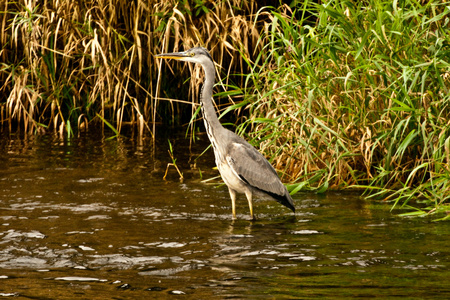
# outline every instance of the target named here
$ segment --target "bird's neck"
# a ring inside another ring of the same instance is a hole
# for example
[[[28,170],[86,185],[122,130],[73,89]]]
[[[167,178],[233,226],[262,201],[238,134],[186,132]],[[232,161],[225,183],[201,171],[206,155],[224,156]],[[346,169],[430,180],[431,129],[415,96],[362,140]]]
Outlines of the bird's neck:
[[[204,120],[207,133],[210,139],[215,134],[215,130],[220,130],[223,128],[218,119],[212,100],[212,96],[213,86],[215,82],[215,72],[214,67],[210,68],[204,68],[205,74],[204,85],[203,85],[200,97],[202,108],[202,112]]]

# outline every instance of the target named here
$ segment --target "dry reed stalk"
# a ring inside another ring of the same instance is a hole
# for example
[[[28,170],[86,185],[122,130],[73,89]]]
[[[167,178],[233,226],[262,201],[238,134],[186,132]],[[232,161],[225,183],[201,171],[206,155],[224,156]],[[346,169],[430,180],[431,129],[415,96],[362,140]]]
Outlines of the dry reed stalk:
[[[4,114],[1,124],[7,124],[11,131],[27,127],[27,132],[52,129],[56,132],[65,132],[70,135],[77,126],[98,121],[104,126],[102,119],[114,124],[118,133],[125,124],[135,125],[142,134],[149,123],[155,124],[167,116],[159,116],[158,110],[168,102],[167,97],[160,97],[159,68],[152,54],[170,51],[184,50],[193,46],[203,46],[210,49],[215,60],[229,67],[220,74],[243,73],[245,66],[238,50],[255,48],[259,35],[254,25],[253,14],[257,6],[256,1],[245,2],[228,0],[219,3],[207,2],[200,4],[196,2],[160,1],[140,1],[128,3],[121,0],[101,1],[38,0],[2,1],[0,19],[2,48],[0,54],[2,65],[0,69],[1,91],[0,105]],[[197,101],[197,79],[190,83],[190,101]],[[178,100],[169,100],[169,110],[174,121],[178,108]],[[26,98],[19,90],[29,89],[34,96]],[[13,106],[22,112],[5,109]],[[183,67],[178,71],[187,72],[187,68]],[[23,110],[28,112],[25,119]],[[30,102],[31,97],[35,103]]]

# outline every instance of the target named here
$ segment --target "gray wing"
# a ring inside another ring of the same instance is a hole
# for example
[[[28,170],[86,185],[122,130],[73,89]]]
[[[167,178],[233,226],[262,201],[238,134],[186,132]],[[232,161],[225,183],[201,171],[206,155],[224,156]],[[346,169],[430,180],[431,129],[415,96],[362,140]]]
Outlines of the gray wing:
[[[243,180],[252,186],[260,190],[281,196],[286,195],[286,189],[280,180],[275,170],[269,162],[252,146],[244,140],[239,138],[228,145],[226,157],[227,162],[235,174],[236,174]]]

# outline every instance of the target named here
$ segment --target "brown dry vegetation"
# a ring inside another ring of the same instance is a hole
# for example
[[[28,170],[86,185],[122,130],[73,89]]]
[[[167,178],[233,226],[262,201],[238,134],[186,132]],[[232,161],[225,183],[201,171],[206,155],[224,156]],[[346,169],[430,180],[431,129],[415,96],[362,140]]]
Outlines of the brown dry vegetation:
[[[3,1],[0,5],[1,47],[0,56],[0,122],[3,127],[30,133],[52,130],[71,135],[75,129],[85,130],[93,121],[112,126],[119,132],[123,126],[129,124],[136,125],[140,133],[163,118],[174,117],[177,111],[176,103],[166,97],[167,93],[162,92],[160,66],[153,56],[158,53],[184,50],[199,45],[209,48],[217,64],[230,67],[221,71],[222,74],[241,73],[245,65],[239,51],[248,56],[247,49],[257,50],[258,33],[253,24],[257,6],[255,1],[209,1],[196,5],[194,1],[92,1],[23,0],[19,1]],[[199,80],[192,80],[188,99],[195,101],[198,94]],[[193,78],[199,78],[200,69]],[[165,116],[158,116],[159,111]]]
[[[176,123],[196,115],[202,71],[188,64],[166,64],[164,73],[154,54],[184,50],[196,46],[208,47],[217,65],[219,82],[216,98],[226,98],[228,113],[247,109],[236,131],[246,136],[266,154],[292,185],[291,190],[311,189],[321,192],[331,188],[365,188],[381,198],[406,205],[410,199],[425,199],[430,212],[449,211],[450,187],[450,8],[449,1],[395,1],[379,0],[357,1],[295,1],[295,10],[284,4],[276,8],[263,7],[256,1],[122,1],[20,0],[0,2],[0,122],[3,131],[33,133],[52,131],[68,136],[97,124],[106,125],[118,135],[124,126],[130,125],[141,136],[155,131],[155,124],[162,121]],[[189,84],[181,83],[191,75]]]

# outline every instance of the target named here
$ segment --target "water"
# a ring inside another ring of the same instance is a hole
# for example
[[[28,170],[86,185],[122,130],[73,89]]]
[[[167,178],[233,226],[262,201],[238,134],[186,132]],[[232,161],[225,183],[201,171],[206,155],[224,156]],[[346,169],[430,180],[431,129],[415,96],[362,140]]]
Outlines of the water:
[[[298,213],[294,216],[289,210],[275,202],[260,200],[255,203],[256,222],[250,222],[245,198],[241,196],[237,204],[238,220],[232,222],[229,196],[226,187],[202,183],[199,177],[208,178],[215,176],[212,153],[208,152],[194,163],[193,158],[202,152],[207,142],[204,136],[192,148],[193,155],[189,156],[188,141],[183,138],[172,140],[178,164],[186,179],[181,183],[174,168],[170,168],[167,181],[161,180],[169,162],[167,136],[161,138],[154,148],[150,140],[138,141],[130,139],[108,141],[96,136],[75,137],[69,141],[50,136],[22,137],[1,137],[0,146],[0,298],[17,297],[24,299],[143,299],[176,297],[194,299],[254,298],[281,299],[398,297],[415,298],[450,298],[449,271],[449,222],[434,223],[427,219],[400,218],[390,213],[388,205],[362,200],[357,194],[335,193],[320,195],[309,193],[294,195]]]

